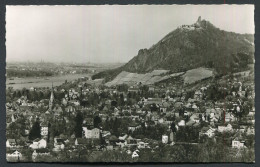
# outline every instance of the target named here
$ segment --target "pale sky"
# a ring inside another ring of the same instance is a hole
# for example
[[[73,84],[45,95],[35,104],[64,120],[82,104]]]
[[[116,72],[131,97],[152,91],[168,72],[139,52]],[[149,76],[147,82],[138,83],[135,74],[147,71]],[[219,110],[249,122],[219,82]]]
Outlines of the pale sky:
[[[148,48],[155,44],[167,34],[183,24],[194,24],[199,16],[209,21],[217,27],[224,30],[240,33],[249,33],[254,34],[254,5],[147,5],[110,5],[112,6],[105,5],[103,6],[7,6],[6,11],[6,38],[7,62],[14,61],[38,61],[42,60],[52,62],[90,62],[99,63],[126,62],[137,55],[139,49]]]

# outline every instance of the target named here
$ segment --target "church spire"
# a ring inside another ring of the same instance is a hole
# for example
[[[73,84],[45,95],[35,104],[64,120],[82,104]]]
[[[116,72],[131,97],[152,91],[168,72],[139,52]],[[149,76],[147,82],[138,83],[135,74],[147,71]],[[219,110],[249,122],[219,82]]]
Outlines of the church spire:
[[[49,106],[49,110],[51,111],[53,107],[54,97],[54,92],[53,85],[53,81],[52,83],[51,96],[50,95]]]

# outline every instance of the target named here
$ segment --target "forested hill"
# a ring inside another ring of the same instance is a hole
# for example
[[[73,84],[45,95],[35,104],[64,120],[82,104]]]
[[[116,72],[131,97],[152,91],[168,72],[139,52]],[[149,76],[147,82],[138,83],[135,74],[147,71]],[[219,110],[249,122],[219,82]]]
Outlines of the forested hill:
[[[199,17],[195,23],[191,25],[183,25],[171,32],[150,48],[148,49],[140,49],[137,56],[136,56],[123,66],[115,69],[99,73],[93,76],[93,79],[100,78],[105,78],[106,81],[112,79],[122,71],[145,73],[157,69],[171,70],[173,72],[179,72],[201,67],[206,67],[215,69],[219,73],[233,72],[242,70],[248,66],[246,65],[254,62],[254,35],[248,34],[240,34],[221,30],[213,25],[209,21],[203,20]]]

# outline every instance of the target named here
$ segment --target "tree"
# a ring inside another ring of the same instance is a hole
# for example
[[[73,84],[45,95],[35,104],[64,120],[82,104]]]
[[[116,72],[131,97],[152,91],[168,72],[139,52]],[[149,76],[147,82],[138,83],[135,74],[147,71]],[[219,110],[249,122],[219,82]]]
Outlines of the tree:
[[[33,124],[32,128],[29,133],[29,139],[32,140],[36,139],[37,138],[41,138],[41,129],[39,121],[39,120],[38,118],[34,124]]]
[[[120,127],[120,123],[118,119],[116,117],[113,123],[113,127],[112,130],[115,135],[118,136],[119,136],[118,128]]]
[[[124,99],[124,95],[122,94],[120,94],[119,103],[120,106],[124,106],[125,104]]]
[[[199,114],[199,119],[201,123],[202,121],[202,114]]]
[[[158,111],[158,108],[156,104],[154,102],[153,104],[151,104],[150,109],[153,113],[153,111]]]
[[[114,100],[112,101],[111,102],[111,106],[117,107],[115,106],[117,106],[117,102]]]
[[[86,107],[90,105],[89,101],[85,100],[81,100],[80,103],[81,106]]]
[[[16,96],[16,97],[20,98],[21,97],[21,93],[18,89]]]
[[[171,127],[172,132],[176,132],[177,131],[176,126],[174,122],[172,122]]]
[[[129,156],[126,152],[120,151],[106,151],[102,152],[96,159],[95,162],[131,162],[133,161],[130,155]]]
[[[210,120],[210,115],[207,116],[207,121],[210,122],[211,118]]]
[[[99,127],[99,125],[102,121],[100,117],[99,116],[95,116],[94,119],[94,127],[97,128]]]
[[[188,91],[185,97],[186,102],[188,99],[193,97],[195,92],[193,91]]]
[[[82,129],[83,117],[81,112],[78,112],[75,118],[75,123],[76,123],[75,127],[74,131],[75,129],[75,135],[77,138],[81,138],[82,136]]]
[[[47,140],[48,144],[50,140],[50,132],[48,132]],[[51,123],[48,123],[48,129],[52,128],[51,127]]]
[[[15,138],[15,137],[17,134],[17,128],[18,128],[16,124],[17,123],[12,122],[9,126],[9,131],[7,132],[10,132],[8,136],[8,138],[10,134],[10,138]]]
[[[188,122],[189,120],[189,116],[186,116],[185,118],[185,122]]]
[[[19,119],[16,120],[16,122],[18,134],[19,135],[25,136],[25,130],[26,124],[25,126],[26,118],[25,120],[24,116],[21,115]]]
[[[129,87],[128,86],[127,84],[120,84],[122,85],[118,85],[117,90],[120,92],[127,92]]]

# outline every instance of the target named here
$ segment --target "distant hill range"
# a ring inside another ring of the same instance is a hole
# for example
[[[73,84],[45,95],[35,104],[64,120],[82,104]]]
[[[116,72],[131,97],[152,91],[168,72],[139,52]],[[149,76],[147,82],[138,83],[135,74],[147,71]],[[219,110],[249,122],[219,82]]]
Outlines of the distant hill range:
[[[134,73],[146,73],[151,72],[154,70],[168,70],[173,73],[182,72],[201,67],[214,69],[215,72],[219,74],[224,74],[230,72],[237,72],[245,70],[248,64],[254,64],[254,34],[240,34],[221,30],[213,25],[209,21],[203,20],[199,17],[195,24],[189,25],[183,25],[171,32],[150,48],[148,49],[143,49],[139,50],[138,55],[133,58],[126,64],[118,68],[101,72],[93,76],[92,79],[105,78],[105,81],[110,81],[123,71]]]

